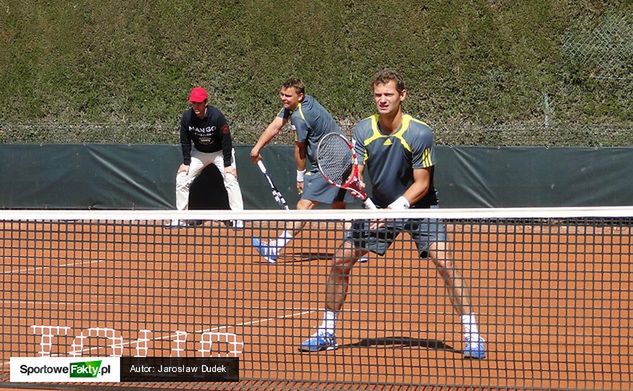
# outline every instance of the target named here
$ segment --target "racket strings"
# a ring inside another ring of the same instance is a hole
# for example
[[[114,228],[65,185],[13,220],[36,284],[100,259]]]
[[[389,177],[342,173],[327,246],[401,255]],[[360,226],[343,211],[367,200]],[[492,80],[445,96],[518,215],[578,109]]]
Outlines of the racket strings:
[[[337,137],[330,137],[319,145],[318,159],[319,159],[318,163],[322,173],[335,183],[342,184],[349,178],[352,173],[353,166],[352,162],[353,154],[348,144],[343,140]]]

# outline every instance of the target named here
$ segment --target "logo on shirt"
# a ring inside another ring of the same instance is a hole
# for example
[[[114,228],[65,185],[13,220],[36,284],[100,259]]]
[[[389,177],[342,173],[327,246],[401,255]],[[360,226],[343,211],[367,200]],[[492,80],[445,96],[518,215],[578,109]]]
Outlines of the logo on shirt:
[[[391,140],[391,138],[387,138],[383,144],[385,146],[391,146],[393,144]]]
[[[189,126],[189,131],[196,135],[200,136],[205,135],[211,135],[215,132],[216,128],[216,126],[201,127]]]

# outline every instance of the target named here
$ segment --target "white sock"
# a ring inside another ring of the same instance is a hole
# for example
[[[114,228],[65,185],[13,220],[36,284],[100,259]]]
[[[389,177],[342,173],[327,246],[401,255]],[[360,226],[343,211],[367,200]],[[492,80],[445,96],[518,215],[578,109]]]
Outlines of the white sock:
[[[293,238],[292,233],[292,232],[284,230],[281,234],[277,239],[270,243],[279,249],[280,249],[286,245]]]
[[[317,333],[319,334],[323,334],[327,333],[334,334],[335,330],[335,326],[337,315],[337,313],[332,311],[326,310],[324,314],[323,321],[319,327]]]
[[[477,340],[479,337],[475,313],[467,314],[461,316],[462,321],[464,328],[464,336],[472,340]]]

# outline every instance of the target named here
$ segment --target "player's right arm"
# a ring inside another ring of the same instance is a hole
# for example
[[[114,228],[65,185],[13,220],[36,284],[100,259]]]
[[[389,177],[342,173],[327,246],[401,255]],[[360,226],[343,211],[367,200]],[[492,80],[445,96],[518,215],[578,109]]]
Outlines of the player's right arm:
[[[277,116],[267,127],[251,150],[250,155],[252,162],[256,164],[261,158],[260,154],[262,149],[275,137],[279,134],[288,121],[288,119],[280,116]]]
[[[191,152],[192,148],[191,143],[191,138],[188,129],[189,125],[189,121],[187,117],[187,111],[181,116],[180,129],[180,141],[183,158],[183,162],[178,169],[177,173],[183,172],[187,173],[191,160]]]

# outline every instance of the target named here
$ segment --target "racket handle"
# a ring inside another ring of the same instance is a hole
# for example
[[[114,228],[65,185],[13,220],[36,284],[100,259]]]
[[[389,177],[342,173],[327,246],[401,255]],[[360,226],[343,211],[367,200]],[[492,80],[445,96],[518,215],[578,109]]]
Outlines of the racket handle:
[[[263,172],[265,175],[267,172],[266,167],[264,165],[262,160],[258,160],[257,163],[258,166],[262,173]]]
[[[366,208],[369,209],[377,209],[377,208],[373,202],[368,196],[363,202]]]

